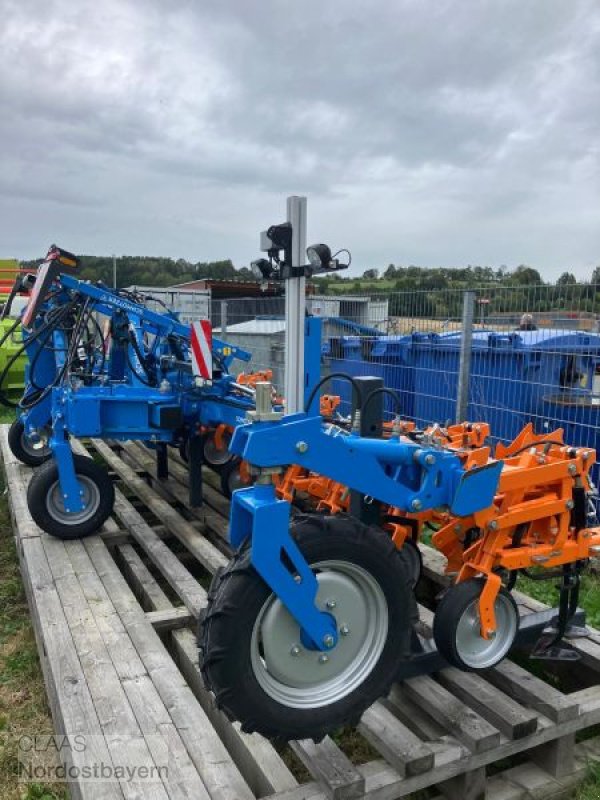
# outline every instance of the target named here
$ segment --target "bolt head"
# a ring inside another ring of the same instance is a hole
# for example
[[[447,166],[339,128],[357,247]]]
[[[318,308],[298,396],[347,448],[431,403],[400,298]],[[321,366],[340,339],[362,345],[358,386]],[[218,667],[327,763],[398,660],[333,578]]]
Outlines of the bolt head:
[[[329,661],[329,657],[325,654],[321,654],[318,660],[320,664],[325,664]]]
[[[491,520],[488,526],[488,528],[491,530],[497,530],[498,526],[498,522],[495,520]]]
[[[566,507],[569,511],[570,510],[574,508],[574,504],[573,500],[568,500],[566,503]]]
[[[429,465],[433,465],[435,462],[435,456],[432,454],[428,454],[424,459],[426,464]]]
[[[496,631],[494,630],[488,630],[487,632],[489,639],[493,640],[494,639],[496,638]]]
[[[326,601],[326,606],[328,609],[332,609],[336,607],[336,602],[334,599],[330,599]]]
[[[347,636],[350,632],[349,626],[347,624],[343,624],[340,628],[340,634],[343,636]]]
[[[462,532],[462,526],[458,523],[454,525],[454,532],[458,533]]]
[[[571,464],[568,466],[568,470],[569,474],[573,475],[577,472],[577,468],[575,464]]]
[[[329,634],[328,634],[323,637],[323,643],[325,647],[329,648],[333,647],[335,641],[333,635]]]
[[[295,657],[299,655],[301,651],[301,649],[299,645],[294,645],[290,650],[290,655]]]
[[[420,500],[416,498],[411,502],[411,506],[412,510],[417,511],[421,509],[422,508],[422,504]]]
[[[300,441],[296,443],[296,451],[300,453],[305,453],[308,449],[308,445],[305,441]]]

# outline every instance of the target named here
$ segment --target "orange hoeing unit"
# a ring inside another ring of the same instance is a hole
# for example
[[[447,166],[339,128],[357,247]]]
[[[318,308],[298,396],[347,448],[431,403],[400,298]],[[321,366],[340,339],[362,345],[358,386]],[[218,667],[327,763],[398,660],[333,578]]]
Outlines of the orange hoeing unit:
[[[479,617],[482,637],[487,638],[496,631],[495,602],[502,585],[502,574],[535,567],[552,568],[584,561],[600,548],[600,528],[587,528],[582,524],[586,513],[587,495],[590,490],[589,471],[595,460],[595,451],[587,448],[574,448],[563,444],[562,429],[545,436],[536,436],[529,424],[510,446],[497,445],[495,457],[504,461],[497,494],[492,507],[469,518],[451,518],[433,537],[433,544],[448,558],[447,573],[456,575],[455,583],[460,583],[475,577],[481,577],[485,584],[479,600]]]

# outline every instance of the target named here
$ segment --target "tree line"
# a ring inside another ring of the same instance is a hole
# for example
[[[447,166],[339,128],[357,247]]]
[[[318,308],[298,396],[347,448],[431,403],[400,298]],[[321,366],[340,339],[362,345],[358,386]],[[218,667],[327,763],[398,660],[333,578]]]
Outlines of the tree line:
[[[600,310],[600,265],[594,269],[588,282],[578,282],[572,272],[565,271],[555,283],[546,283],[535,268],[523,264],[512,271],[504,267],[472,266],[451,268],[439,267],[397,266],[391,263],[383,270],[371,268],[364,271],[361,278],[345,276],[343,272],[326,275],[312,279],[316,294],[358,293],[375,297],[382,294],[389,298],[391,314],[402,316],[413,314],[420,316],[454,316],[460,313],[462,293],[454,290],[479,289],[478,298],[490,303],[481,311],[497,312],[540,311],[563,309],[592,312]],[[117,286],[124,287],[132,285],[164,287],[202,278],[215,279],[256,280],[248,267],[236,268],[230,259],[209,262],[146,256],[119,256],[117,260]],[[113,285],[113,256],[82,255],[79,275],[85,280],[100,281],[109,286]],[[32,269],[39,265],[40,260],[21,263],[23,267]]]
[[[133,285],[163,287],[203,278],[220,279],[255,280],[248,267],[236,268],[230,259],[208,262],[191,263],[183,259],[175,259],[164,257],[132,256],[121,256],[116,258],[117,286],[121,288]],[[82,255],[80,259],[80,268],[79,275],[83,280],[100,281],[109,286],[113,286],[113,256],[98,256]],[[21,262],[25,269],[35,269],[42,260]]]

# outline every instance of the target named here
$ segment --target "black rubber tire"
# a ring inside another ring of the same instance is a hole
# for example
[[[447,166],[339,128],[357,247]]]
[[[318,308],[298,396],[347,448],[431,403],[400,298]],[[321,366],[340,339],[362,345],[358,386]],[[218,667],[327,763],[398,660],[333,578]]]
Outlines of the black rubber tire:
[[[385,533],[377,528],[370,528],[353,518],[342,514],[329,517],[311,514],[298,516],[291,524],[292,535],[309,564],[330,558],[358,564],[375,579],[383,591],[388,607],[388,635],[380,658],[363,682],[351,694],[321,708],[300,709],[283,705],[265,692],[255,677],[251,663],[250,645],[254,624],[271,591],[250,564],[250,547],[242,548],[225,569],[214,576],[208,595],[208,605],[199,622],[200,664],[206,687],[214,693],[218,707],[232,720],[239,720],[245,733],[258,732],[268,738],[282,741],[309,738],[319,741],[327,734],[345,725],[357,724],[363,712],[378,698],[388,693],[397,671],[399,660],[409,655],[413,625],[419,617],[404,558]]]
[[[96,485],[99,493],[99,504],[92,516],[79,523],[66,524],[53,517],[47,506],[47,496],[58,480],[58,468],[54,460],[50,460],[40,466],[34,473],[29,484],[27,495],[28,507],[32,517],[40,528],[51,535],[66,540],[82,538],[97,532],[112,512],[115,498],[114,486],[105,469],[90,458],[77,454],[73,455],[76,476],[85,476]]]
[[[452,586],[444,593],[434,615],[433,632],[434,639],[439,652],[450,664],[464,671],[478,671],[478,668],[468,664],[464,661],[457,646],[456,637],[457,626],[462,616],[471,603],[480,596],[485,581],[481,578],[473,578]],[[499,592],[513,605],[518,627],[519,612],[513,597],[503,586]],[[488,664],[481,669],[488,669],[495,664]],[[494,663],[498,663],[506,656],[502,656]]]
[[[220,480],[221,490],[225,497],[231,500],[233,490],[237,488],[243,488],[241,483],[235,479],[239,476],[240,462],[239,458],[235,458],[230,461],[220,469]]]
[[[414,589],[418,584],[422,575],[423,561],[421,552],[416,542],[412,539],[407,538],[402,547],[405,553],[407,565],[410,569],[411,577],[411,584]]]
[[[24,424],[19,418],[11,424],[8,434],[8,442],[12,453],[20,462],[28,466],[35,467],[39,466],[51,458],[52,453],[49,447],[45,446],[38,451],[26,446],[25,437]]]

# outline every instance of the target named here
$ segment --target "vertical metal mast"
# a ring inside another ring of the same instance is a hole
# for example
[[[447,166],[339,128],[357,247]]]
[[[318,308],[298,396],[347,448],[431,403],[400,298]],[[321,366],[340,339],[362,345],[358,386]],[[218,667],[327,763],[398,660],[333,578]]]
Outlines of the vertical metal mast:
[[[286,355],[284,388],[286,401],[286,413],[293,413],[303,410],[304,398],[304,326],[306,302],[305,297],[306,277],[292,277],[286,281],[285,292],[285,305],[286,327],[285,339]],[[305,265],[305,259],[307,228],[307,197],[291,196],[287,198],[287,219],[292,225],[291,267],[296,267]]]

